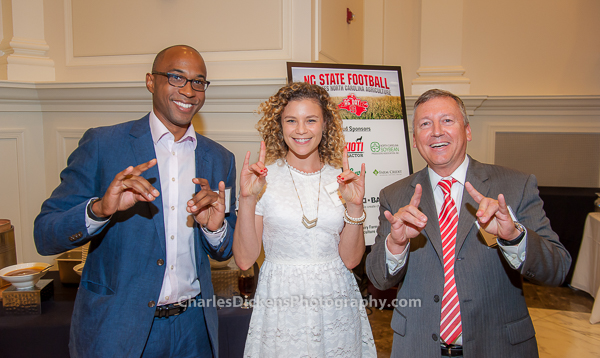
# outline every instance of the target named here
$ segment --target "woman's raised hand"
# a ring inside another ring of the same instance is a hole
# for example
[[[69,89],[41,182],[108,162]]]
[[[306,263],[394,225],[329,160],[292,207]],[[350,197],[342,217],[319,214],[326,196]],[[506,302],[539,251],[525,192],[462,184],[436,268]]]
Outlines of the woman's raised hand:
[[[362,162],[360,175],[358,175],[349,169],[347,150],[344,147],[343,156],[343,171],[337,178],[341,195],[347,204],[354,205],[362,207],[365,190],[365,164]]]
[[[260,193],[266,182],[266,178],[268,171],[264,164],[266,153],[266,147],[264,141],[261,141],[259,161],[249,166],[249,161],[251,153],[249,150],[247,153],[243,165],[242,171],[240,175],[240,196],[245,197],[256,196]]]

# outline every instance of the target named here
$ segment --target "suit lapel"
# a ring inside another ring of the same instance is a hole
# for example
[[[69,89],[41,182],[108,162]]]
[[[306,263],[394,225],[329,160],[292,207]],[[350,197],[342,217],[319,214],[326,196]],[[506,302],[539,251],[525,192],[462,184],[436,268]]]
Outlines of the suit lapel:
[[[476,220],[475,214],[479,207],[479,206],[467,191],[465,187],[463,192],[457,232],[457,241],[456,252],[459,252],[469,232],[475,224]],[[483,169],[479,162],[476,161],[469,157],[470,162],[465,181],[471,183],[476,190],[484,196],[487,197],[489,193],[490,187],[487,174]]]
[[[149,115],[147,115],[134,123],[130,132],[132,149],[138,165],[149,161],[156,158],[156,154],[149,124]],[[161,194],[153,202],[148,203],[155,225],[162,250],[166,255],[166,249],[165,228],[162,198]],[[142,174],[143,177],[150,180],[157,179],[150,183],[161,192],[161,186],[158,165],[156,165]]]

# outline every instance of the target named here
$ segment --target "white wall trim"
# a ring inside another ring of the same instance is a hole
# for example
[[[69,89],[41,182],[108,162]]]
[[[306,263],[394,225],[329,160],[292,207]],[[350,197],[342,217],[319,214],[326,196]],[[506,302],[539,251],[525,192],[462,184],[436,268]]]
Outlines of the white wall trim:
[[[17,262],[23,262],[23,247],[22,243],[24,237],[23,233],[28,228],[32,228],[32,224],[24,225],[28,220],[28,204],[27,196],[28,190],[27,183],[25,155],[25,129],[19,128],[14,129],[0,129],[0,140],[16,140],[17,164],[18,185],[19,207],[19,219],[17,223],[12,222],[15,228],[15,239],[17,255]],[[14,188],[5,188],[8,190],[14,190]]]
[[[56,131],[57,162],[57,173],[60,173],[67,165],[67,160],[70,153],[67,153],[66,149],[66,145],[65,141],[68,139],[74,139],[79,140],[83,135],[88,128],[58,128]]]
[[[560,123],[556,123],[540,122],[536,124],[510,121],[499,124],[488,124],[486,127],[488,145],[486,163],[494,163],[495,157],[495,145],[496,133],[571,133],[569,134],[578,133],[586,134],[593,133],[600,133],[600,120],[596,123],[588,123],[590,124],[568,122]]]
[[[261,142],[262,138],[257,131],[225,131],[209,130],[205,130],[202,134],[207,137],[220,143],[227,142]]]

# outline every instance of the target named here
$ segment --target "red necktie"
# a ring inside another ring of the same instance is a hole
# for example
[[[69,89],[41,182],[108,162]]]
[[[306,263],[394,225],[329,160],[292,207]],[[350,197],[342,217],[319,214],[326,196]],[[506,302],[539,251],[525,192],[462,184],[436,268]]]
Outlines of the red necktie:
[[[454,179],[445,179],[438,183],[444,194],[444,202],[439,217],[441,235],[443,251],[444,283],[444,290],[442,302],[440,332],[440,336],[447,344],[451,344],[459,337],[462,332],[460,309],[459,300],[455,282],[454,271],[456,241],[458,221],[458,216],[455,203],[451,196],[451,192],[452,184],[457,181]]]

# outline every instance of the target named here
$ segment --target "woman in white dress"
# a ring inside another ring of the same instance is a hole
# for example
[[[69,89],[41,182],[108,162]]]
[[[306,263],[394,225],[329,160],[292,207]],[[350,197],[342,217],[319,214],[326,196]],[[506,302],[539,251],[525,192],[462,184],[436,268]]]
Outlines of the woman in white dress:
[[[254,300],[254,307],[244,353],[245,357],[376,357],[376,352],[370,326],[355,278],[349,270],[360,263],[365,247],[363,231],[364,163],[359,176],[349,169],[341,121],[336,106],[323,88],[305,83],[294,83],[283,88],[259,107],[263,116],[256,126],[263,137],[258,162],[249,165],[250,151],[246,155],[241,173],[238,217],[234,237],[233,249],[236,263],[242,270],[253,266],[264,244],[265,260],[261,268]],[[339,201],[338,186],[346,207]]]

